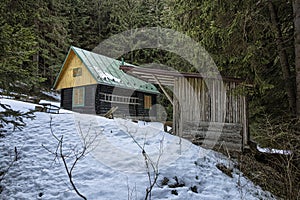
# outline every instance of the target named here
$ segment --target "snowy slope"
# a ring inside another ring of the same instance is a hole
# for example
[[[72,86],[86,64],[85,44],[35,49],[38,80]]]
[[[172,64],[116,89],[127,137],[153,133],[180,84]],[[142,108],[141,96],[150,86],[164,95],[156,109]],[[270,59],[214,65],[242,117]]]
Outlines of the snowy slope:
[[[0,199],[64,199],[71,200],[80,199],[71,188],[67,175],[61,160],[56,158],[49,151],[56,152],[57,142],[51,133],[50,124],[51,118],[52,132],[59,138],[63,137],[63,149],[65,154],[79,150],[83,141],[89,144],[89,153],[77,163],[73,173],[75,182],[79,191],[89,199],[101,200],[144,199],[149,183],[142,151],[137,144],[141,145],[154,163],[158,164],[159,174],[158,180],[152,192],[152,199],[187,199],[213,199],[273,199],[271,194],[262,190],[244,177],[238,170],[234,170],[233,178],[224,174],[216,167],[216,163],[222,163],[228,166],[234,165],[220,154],[196,146],[185,140],[180,142],[179,138],[163,132],[159,123],[134,123],[128,120],[122,119],[109,120],[98,116],[85,115],[63,110],[60,114],[36,113],[36,120],[26,120],[27,125],[23,130],[14,132],[7,126],[6,138],[0,138],[0,169],[5,169],[14,158],[16,147],[19,154],[18,159],[12,166],[0,184],[3,188]],[[35,105],[27,103],[4,99],[0,99],[2,103],[10,104],[14,109],[23,110],[33,109]],[[67,161],[72,164],[72,158]]]

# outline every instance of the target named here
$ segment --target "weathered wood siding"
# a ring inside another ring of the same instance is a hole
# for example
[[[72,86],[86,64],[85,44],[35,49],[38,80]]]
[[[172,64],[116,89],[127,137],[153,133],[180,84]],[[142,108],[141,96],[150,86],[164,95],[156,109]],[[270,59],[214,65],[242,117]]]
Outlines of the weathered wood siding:
[[[84,96],[84,106],[77,106],[75,107],[73,106],[72,110],[76,112],[90,114],[96,114],[95,105],[95,98],[97,85],[89,85],[87,86],[83,86],[85,91]]]
[[[145,95],[150,96],[151,96],[152,105],[155,105],[157,100],[157,95],[146,93],[137,92],[136,95],[138,98],[139,106],[138,104],[137,111],[137,116],[139,116],[148,120],[150,116],[148,115],[150,115],[149,111],[151,110],[149,109],[145,109],[145,107],[144,103],[145,103],[144,99]],[[155,111],[151,111],[155,113],[157,112]]]
[[[199,140],[195,143],[201,143],[201,138],[203,138],[204,132],[208,132],[205,135],[208,143],[209,138],[207,134],[213,135],[217,130],[223,134],[231,135],[231,137],[219,137],[220,142],[226,142],[226,138],[229,140],[227,145],[235,146],[232,144],[239,144],[238,150],[243,144],[246,144],[248,139],[246,108],[246,100],[244,96],[236,94],[234,94],[239,83],[229,81],[225,82],[217,79],[212,79],[192,78],[180,77],[175,80],[174,93],[175,98],[174,101],[174,112],[173,116],[174,120],[174,129],[176,133],[184,137],[186,136],[196,138]],[[206,130],[207,122],[212,122],[210,127],[214,130]],[[213,128],[214,126],[223,127],[223,131],[220,129]],[[215,137],[210,140],[214,141]],[[234,140],[229,138],[236,138]],[[226,124],[228,126],[222,126]]]
[[[242,124],[227,123],[207,122],[189,122],[185,121],[183,125],[183,130],[182,137],[190,140],[195,144],[200,145],[204,147],[210,148],[219,148],[222,146],[230,150],[235,150],[242,151],[242,145],[243,137],[241,133],[242,131]]]
[[[72,110],[72,102],[73,88],[65,88],[67,89],[62,89],[61,92],[61,106],[63,109]]]
[[[148,95],[152,97],[152,105],[156,103],[156,95],[152,94],[149,94],[137,91],[121,88],[106,85],[102,85],[98,84],[97,89],[95,100],[96,114],[104,114],[109,111],[111,107],[115,106],[119,107],[114,114],[117,116],[121,116],[142,117],[149,117],[149,110],[144,108],[144,95]]]
[[[180,78],[175,81],[175,89],[174,93],[179,102],[182,109],[181,114],[183,119],[187,121],[209,121],[213,122],[236,123],[243,123],[244,119],[244,96],[234,94],[234,92],[237,87],[237,83],[233,82],[224,82],[217,80],[211,79],[205,80],[198,78]]]
[[[96,106],[96,114],[100,114],[101,115],[107,113],[113,106],[117,106],[118,108],[114,114],[116,115],[125,116],[135,116],[136,112],[136,105],[132,104],[129,103],[131,102],[121,102],[121,100],[113,99],[114,98],[119,98],[124,100],[124,98],[129,97],[127,98],[133,97],[135,96],[135,92],[131,90],[125,89],[118,89],[112,86],[104,85],[98,85],[97,87],[96,100],[95,98]]]

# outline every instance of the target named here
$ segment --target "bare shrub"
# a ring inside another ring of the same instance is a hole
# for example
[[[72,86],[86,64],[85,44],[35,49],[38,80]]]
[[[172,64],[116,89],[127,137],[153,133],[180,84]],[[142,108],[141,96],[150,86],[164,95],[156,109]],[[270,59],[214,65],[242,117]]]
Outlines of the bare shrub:
[[[44,148],[53,155],[56,156],[54,160],[59,159],[62,161],[63,165],[68,176],[69,181],[72,187],[78,196],[85,200],[87,199],[78,189],[74,181],[73,176],[73,171],[76,165],[81,160],[91,151],[92,151],[94,147],[94,143],[98,135],[98,134],[91,135],[90,133],[84,134],[82,131],[79,123],[79,133],[82,139],[82,141],[81,146],[75,145],[71,147],[65,148],[64,147],[64,137],[63,135],[59,137],[54,133],[53,129],[52,120],[52,116],[50,119],[50,128],[52,136],[54,137],[57,142],[57,145],[54,151],[43,145]]]
[[[254,155],[254,159],[259,162],[254,168],[261,166],[261,169],[256,169],[256,173],[258,171],[261,173],[256,175],[255,179],[260,180],[260,182],[264,182],[263,178],[269,182],[269,187],[265,182],[265,187],[276,195],[291,200],[300,198],[300,127],[300,119],[282,118],[266,115],[265,120],[256,127],[254,134],[254,139],[263,147],[269,147],[270,149],[269,153],[256,152],[252,152]],[[279,149],[282,151],[272,151],[272,149]],[[245,156],[241,159],[247,159]]]
[[[144,138],[144,143],[142,144],[139,143],[134,136],[135,133],[132,131],[138,131],[136,128],[135,130],[129,129],[129,127],[124,123],[119,124],[125,129],[127,134],[131,137],[133,141],[139,148],[140,149],[143,156],[145,162],[146,172],[148,179],[148,186],[146,189],[145,200],[151,200],[152,192],[153,187],[157,184],[157,182],[159,175],[159,163],[160,159],[163,154],[163,147],[164,135],[163,137],[160,141],[159,153],[158,157],[156,161],[153,161],[152,159],[145,149],[146,142],[146,138]]]

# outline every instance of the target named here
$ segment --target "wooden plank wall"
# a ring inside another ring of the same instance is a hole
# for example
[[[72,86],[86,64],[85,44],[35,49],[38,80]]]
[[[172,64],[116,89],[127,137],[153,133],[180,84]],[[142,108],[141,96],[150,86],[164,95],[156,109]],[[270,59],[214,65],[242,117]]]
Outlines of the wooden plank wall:
[[[176,98],[180,103],[182,118],[187,121],[206,121],[228,123],[244,123],[244,112],[245,108],[244,96],[236,94],[234,94],[237,87],[239,83],[231,82],[223,82],[219,80],[213,79],[204,80],[199,78],[179,78],[175,81],[174,92]]]
[[[145,109],[144,106],[144,95],[151,96],[152,100],[152,105],[156,104],[156,94],[143,93],[143,92],[125,89],[123,88],[119,88],[107,85],[100,85],[100,83],[97,87],[96,98],[95,97],[96,109],[96,114],[104,114],[110,110],[112,106],[117,106],[118,108],[114,114],[116,115],[114,116],[129,117],[139,117],[147,119],[149,119],[149,109]],[[127,98],[131,98],[136,100],[136,102],[119,102],[113,99],[109,100],[106,99],[105,96],[111,96],[115,96]]]
[[[96,89],[97,85],[87,85],[89,86],[84,86],[85,89],[84,106],[79,106],[77,107],[73,106],[72,109],[73,111],[81,113],[92,114],[96,114],[95,105],[95,99]]]
[[[62,89],[61,94],[61,107],[68,110],[72,110],[72,102],[73,88],[65,88],[67,89]]]
[[[242,129],[233,129],[231,134],[241,134],[240,140],[240,145],[242,145],[242,139],[245,146],[248,140],[246,98],[242,95],[237,94],[236,91],[239,83],[232,81],[233,82],[227,81],[223,82],[222,80],[214,79],[190,78],[184,77],[180,77],[175,80],[174,91],[174,111],[173,115],[174,125],[173,129],[178,135],[186,134],[186,130],[188,130],[195,133],[200,130],[203,131],[199,126],[201,126],[201,122],[213,122],[213,124],[227,124],[227,127],[231,127],[230,124],[236,127],[236,125],[241,125]],[[192,127],[191,123],[195,125],[194,130],[190,128],[187,129],[187,124]]]

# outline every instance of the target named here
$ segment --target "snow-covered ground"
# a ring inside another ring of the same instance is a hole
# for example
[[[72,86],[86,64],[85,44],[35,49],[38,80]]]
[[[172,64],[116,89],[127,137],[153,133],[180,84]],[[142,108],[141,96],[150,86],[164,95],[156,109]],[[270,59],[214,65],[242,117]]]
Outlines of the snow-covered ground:
[[[224,200],[239,199],[275,199],[270,193],[264,191],[243,176],[238,170],[234,169],[232,178],[223,173],[216,167],[216,163],[221,163],[229,167],[234,165],[229,160],[220,154],[194,145],[187,141],[163,132],[161,124],[140,122],[136,123],[123,119],[116,119],[112,120],[97,116],[80,114],[63,110],[58,114],[52,114],[37,112],[35,120],[26,120],[27,126],[21,131],[13,131],[8,126],[5,138],[0,138],[0,170],[7,169],[15,156],[15,146],[18,153],[18,159],[10,168],[0,184],[3,188],[0,199],[54,199],[52,200],[63,199],[71,200],[80,199],[72,189],[61,159],[55,157],[51,152],[56,152],[58,142],[52,134],[59,138],[63,137],[63,154],[70,157],[67,161],[70,167],[74,160],[72,155],[80,150],[84,141],[89,146],[87,155],[77,163],[73,172],[74,181],[79,191],[89,199],[96,200],[111,200],[144,199],[149,182],[145,160],[141,148],[144,148],[145,152],[157,167],[159,174],[157,182],[152,191],[151,200],[166,199],[190,200],[197,199],[213,200],[220,199]],[[34,104],[5,99],[0,99],[1,103],[9,104],[14,109],[25,111],[34,108]],[[52,132],[50,127],[51,120]]]

